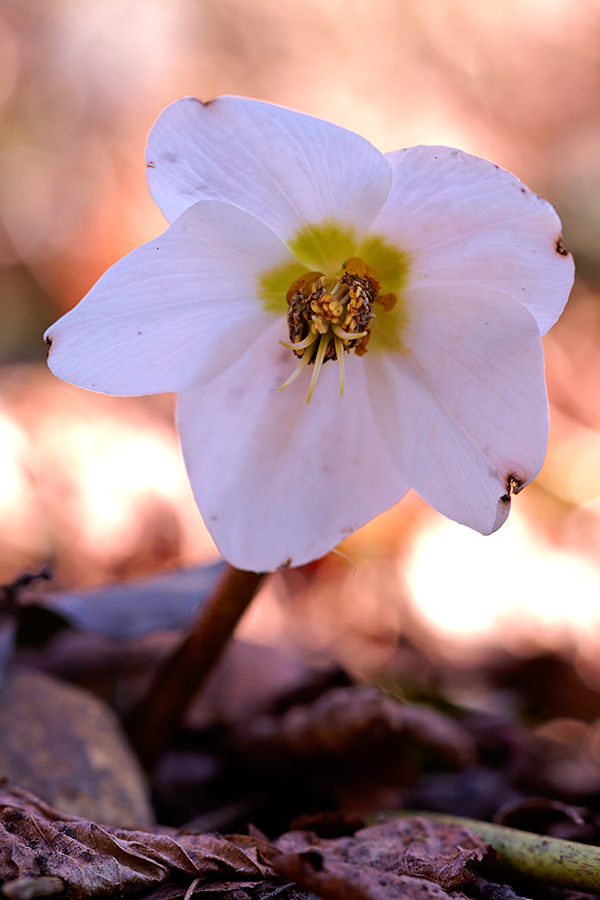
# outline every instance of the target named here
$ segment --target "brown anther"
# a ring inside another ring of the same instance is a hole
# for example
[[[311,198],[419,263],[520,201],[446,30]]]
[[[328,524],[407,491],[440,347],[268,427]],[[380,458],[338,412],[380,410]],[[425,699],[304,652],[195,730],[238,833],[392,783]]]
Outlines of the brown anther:
[[[344,394],[345,372],[345,353],[354,350],[359,357],[367,353],[371,322],[375,315],[374,304],[378,302],[385,313],[396,307],[398,296],[391,292],[379,296],[381,284],[375,273],[365,261],[358,257],[349,257],[335,277],[317,271],[305,273],[293,282],[286,295],[288,306],[287,319],[290,343],[280,342],[291,349],[300,360],[292,373],[278,390],[283,390],[295,381],[309,365],[314,367],[308,391],[307,402],[311,401],[323,364],[331,360],[338,360],[340,395]]]
[[[347,311],[352,314],[359,314],[362,307],[369,302],[368,298],[364,297],[361,293],[356,296],[352,297],[347,307]]]
[[[389,312],[394,308],[398,301],[398,298],[396,294],[392,292],[384,295],[377,298],[382,305],[385,312]]]
[[[289,334],[291,345],[305,342],[312,335],[317,341],[309,344],[312,349],[305,355],[303,347],[293,351],[298,358],[304,357],[308,365],[318,364],[337,359],[339,353],[354,350],[360,355],[366,354],[371,320],[375,317],[374,304],[378,300],[385,311],[389,311],[397,302],[396,294],[389,293],[379,297],[380,283],[373,270],[360,257],[351,257],[343,264],[341,272],[334,278],[315,271],[306,273],[294,282],[287,293]],[[340,361],[341,383],[343,383],[343,366]]]
[[[368,352],[367,344],[368,344],[370,338],[371,332],[369,332],[359,341],[354,349],[355,354],[360,357],[364,355]]]
[[[381,285],[374,272],[360,257],[351,257],[343,264],[343,268],[348,274],[369,282],[376,293],[380,290]]]
[[[286,294],[286,299],[288,306],[296,294],[301,293],[307,298],[310,294],[313,286],[319,279],[323,277],[323,273],[319,272],[308,272],[299,277],[296,281],[293,282]]]

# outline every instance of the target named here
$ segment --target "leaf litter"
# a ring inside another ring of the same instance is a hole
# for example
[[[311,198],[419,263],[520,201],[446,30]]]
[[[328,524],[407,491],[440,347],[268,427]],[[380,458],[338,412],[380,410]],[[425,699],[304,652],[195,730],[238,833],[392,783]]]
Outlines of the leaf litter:
[[[157,833],[125,830],[97,824],[79,817],[67,816],[53,809],[18,786],[0,788],[0,874],[5,881],[49,875],[62,879],[68,896],[75,898],[139,890],[163,883],[172,871],[209,880],[226,879],[259,880],[272,872],[268,865],[260,861],[261,843],[258,839],[244,849],[237,847],[235,840],[211,834]]]
[[[346,882],[355,897],[436,896],[474,879],[467,864],[483,857],[487,846],[465,828],[434,825],[422,819],[406,819],[363,828],[355,836],[328,840],[309,832],[289,832],[273,843],[254,835],[220,835],[171,830],[154,833],[117,829],[60,813],[22,789],[6,786],[0,788],[0,876],[8,883],[47,876],[61,880],[68,897],[78,900],[84,897],[136,891],[163,884],[174,873],[200,879],[196,887],[214,888],[218,882],[256,882],[281,875],[327,897],[340,896],[341,885]]]
[[[364,826],[360,814],[372,816],[409,807],[500,821],[546,834],[599,844],[600,724],[593,718],[597,693],[587,685],[579,689],[578,675],[567,659],[544,667],[550,674],[540,682],[511,682],[511,659],[472,671],[473,683],[489,700],[511,683],[515,703],[504,715],[465,709],[450,702],[455,677],[463,688],[465,676],[405,645],[403,657],[411,662],[395,672],[396,690],[401,696],[403,679],[421,702],[406,704],[372,686],[358,685],[336,667],[314,669],[276,650],[233,642],[150,780],[161,827],[141,822],[133,828],[118,811],[108,825],[77,805],[78,756],[98,744],[98,726],[88,722],[89,749],[63,743],[86,715],[59,705],[50,694],[18,712],[6,687],[0,696],[7,706],[0,744],[7,745],[18,716],[32,720],[31,749],[21,740],[21,754],[34,770],[64,763],[74,789],[72,807],[38,780],[33,794],[13,782],[0,788],[0,874],[3,895],[11,900],[28,900],[60,891],[73,898],[132,893],[149,900],[175,900],[196,892],[236,900],[276,897],[280,900],[382,900],[398,897],[468,897],[474,900],[513,900],[522,896],[566,900],[570,892],[522,884],[518,877],[491,871],[484,838],[463,824],[413,816]],[[8,686],[23,663],[79,684],[94,703],[107,701],[124,716],[178,638],[175,630],[140,635],[130,631],[145,588],[133,592],[131,612],[127,612],[127,588],[116,589],[114,606],[107,606],[108,630],[102,628],[102,593],[90,619],[77,613],[46,645],[33,650],[24,633],[32,620],[20,622],[21,643],[9,664]],[[165,613],[161,612],[160,583],[153,600],[156,626],[182,624],[165,587]],[[590,710],[584,721],[565,718],[569,703],[557,680],[567,669],[576,710]],[[544,717],[523,725],[518,716],[518,691],[530,707],[544,705]],[[45,714],[58,730],[35,738]],[[189,608],[189,584],[181,582],[184,615]],[[48,757],[40,764],[39,745],[44,745]],[[554,696],[560,717],[552,717]],[[419,672],[427,677],[419,688]]]

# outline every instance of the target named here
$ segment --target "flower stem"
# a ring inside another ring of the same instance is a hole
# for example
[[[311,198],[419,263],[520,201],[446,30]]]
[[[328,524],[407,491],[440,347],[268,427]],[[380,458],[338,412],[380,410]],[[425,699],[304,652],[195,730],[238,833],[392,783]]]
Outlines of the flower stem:
[[[241,617],[254,597],[264,578],[264,574],[240,570],[228,565],[212,594],[201,608],[187,635],[161,666],[147,694],[129,715],[127,725],[130,739],[147,769],[152,769],[170,742],[188,706],[217,661]]]

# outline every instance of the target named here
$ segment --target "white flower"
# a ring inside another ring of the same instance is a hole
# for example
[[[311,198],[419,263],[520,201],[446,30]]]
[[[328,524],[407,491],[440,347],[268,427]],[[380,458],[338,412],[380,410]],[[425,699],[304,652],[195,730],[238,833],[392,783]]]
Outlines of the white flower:
[[[511,494],[533,480],[542,465],[547,439],[547,405],[541,337],[562,312],[573,280],[573,262],[562,246],[559,221],[552,207],[499,167],[451,148],[420,146],[383,155],[360,136],[324,121],[261,102],[225,96],[207,105],[189,97],[166,108],[150,132],[147,153],[149,190],[171,225],[163,235],[137,249],[109,269],[79,305],[48,330],[49,366],[58,377],[93,390],[117,394],[178,393],[178,424],[185,461],[199,508],[223,556],[239,568],[266,571],[315,559],[398,500],[410,486],[442,514],[486,534],[498,529],[508,514]],[[313,364],[281,391],[296,366],[308,360]]]

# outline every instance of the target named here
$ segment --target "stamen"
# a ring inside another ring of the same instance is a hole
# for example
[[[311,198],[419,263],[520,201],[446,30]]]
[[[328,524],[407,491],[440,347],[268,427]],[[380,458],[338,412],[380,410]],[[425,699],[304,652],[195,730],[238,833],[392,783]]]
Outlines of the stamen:
[[[323,364],[331,360],[338,360],[340,395],[345,391],[345,353],[353,350],[359,355],[364,355],[370,331],[370,324],[375,315],[374,304],[379,302],[384,311],[390,311],[397,299],[395,294],[380,295],[381,285],[374,271],[359,257],[350,257],[343,265],[341,270],[335,275],[313,272],[305,273],[293,283],[287,293],[289,342],[281,341],[282,346],[293,351],[299,360],[294,372],[279,389],[280,391],[292,383],[309,364],[314,366],[306,402],[311,401]]]
[[[320,339],[319,344],[315,358],[314,369],[309,387],[307,399],[307,404],[309,404],[312,398],[322,366],[325,355],[327,351],[330,339],[329,335],[323,335]]]
[[[342,340],[338,337],[334,335],[334,344],[338,363],[340,388],[340,396],[343,396],[345,381],[345,361],[344,346]]]
[[[295,351],[307,348],[315,342],[318,338],[318,333],[309,334],[309,336],[303,340],[296,343],[287,343],[283,341],[278,342],[284,347]]]
[[[317,348],[313,345],[312,349],[304,353],[296,367],[289,377],[277,390],[279,392],[286,388],[294,382],[311,361],[315,351]]]
[[[339,280],[331,291],[331,295],[337,299],[342,303],[349,292],[349,289],[347,285],[340,281]],[[340,297],[336,296],[341,293]]]
[[[367,331],[359,332],[347,332],[343,330],[340,326],[336,325],[332,325],[331,329],[335,335],[339,338],[343,340],[355,340],[363,338],[367,333]]]

